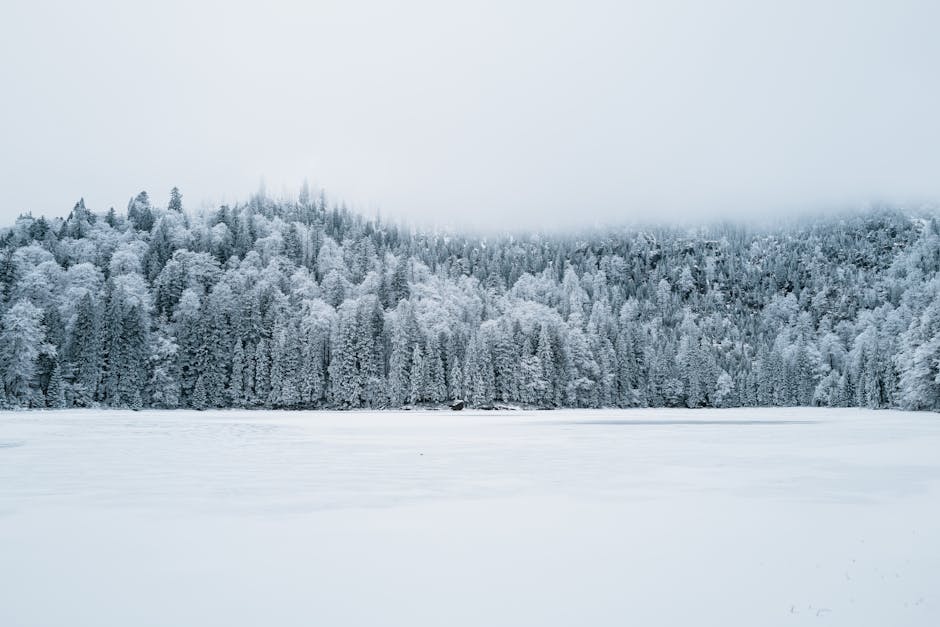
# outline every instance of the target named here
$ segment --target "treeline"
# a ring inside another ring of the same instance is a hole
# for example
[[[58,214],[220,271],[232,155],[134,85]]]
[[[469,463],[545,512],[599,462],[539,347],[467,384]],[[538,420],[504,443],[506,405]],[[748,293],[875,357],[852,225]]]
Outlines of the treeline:
[[[174,189],[165,209],[154,206],[145,192],[133,198],[125,213],[95,214],[79,202],[65,220],[23,216],[0,234],[0,404],[5,407],[156,407],[379,408],[438,403],[461,397],[474,406],[510,403],[541,407],[607,407],[819,405],[940,409],[940,230],[934,218],[883,210],[755,228],[729,224],[696,229],[620,230],[576,236],[548,235],[481,237],[410,230],[355,215],[304,189],[296,201],[277,201],[258,195],[246,203],[196,215],[184,211],[180,193]]]

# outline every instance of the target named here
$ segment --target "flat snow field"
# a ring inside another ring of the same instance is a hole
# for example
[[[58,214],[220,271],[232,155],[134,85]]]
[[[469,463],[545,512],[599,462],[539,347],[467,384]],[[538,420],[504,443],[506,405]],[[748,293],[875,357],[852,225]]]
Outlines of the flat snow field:
[[[0,627],[287,626],[386,625],[421,626],[768,625],[940,626],[940,416],[926,413],[814,409],[514,412],[168,412],[80,411],[0,413]]]

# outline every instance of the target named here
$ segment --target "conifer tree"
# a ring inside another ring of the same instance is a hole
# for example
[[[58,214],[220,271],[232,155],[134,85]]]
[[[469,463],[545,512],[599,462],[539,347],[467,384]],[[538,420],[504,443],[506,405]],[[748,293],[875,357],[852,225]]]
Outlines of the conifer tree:
[[[168,211],[173,211],[181,214],[183,210],[182,201],[182,196],[178,188],[174,186],[171,190],[170,197],[167,207]]]
[[[424,355],[419,344],[415,344],[413,349],[412,358],[412,366],[410,376],[410,389],[408,398],[408,402],[412,404],[417,404],[426,400],[427,394],[427,386],[428,370]]]
[[[205,386],[203,378],[199,376],[196,381],[191,399],[191,405],[194,409],[203,410],[207,408],[208,404]]]
[[[56,359],[50,378],[46,393],[46,400],[49,407],[54,408],[64,408],[66,404],[64,385],[61,369],[59,362]]]
[[[227,390],[227,396],[233,407],[241,407],[245,406],[247,400],[245,396],[245,365],[246,357],[243,343],[240,336],[236,341],[233,353],[232,367]]]

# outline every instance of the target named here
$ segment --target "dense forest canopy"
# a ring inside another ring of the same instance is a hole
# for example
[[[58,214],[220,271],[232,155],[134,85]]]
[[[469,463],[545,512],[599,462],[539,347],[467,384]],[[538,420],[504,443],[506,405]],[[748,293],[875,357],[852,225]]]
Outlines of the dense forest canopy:
[[[935,219],[888,209],[760,227],[726,224],[696,228],[615,229],[587,234],[486,237],[415,231],[352,214],[304,188],[296,201],[276,201],[259,194],[246,203],[199,214],[184,211],[181,194],[174,188],[165,209],[155,206],[144,191],[130,201],[126,213],[94,214],[80,201],[64,220],[23,216],[0,233],[0,404],[5,407],[193,407],[348,408],[435,404],[462,397],[475,407],[506,403],[538,407],[606,407],[819,405],[940,409],[940,229]]]

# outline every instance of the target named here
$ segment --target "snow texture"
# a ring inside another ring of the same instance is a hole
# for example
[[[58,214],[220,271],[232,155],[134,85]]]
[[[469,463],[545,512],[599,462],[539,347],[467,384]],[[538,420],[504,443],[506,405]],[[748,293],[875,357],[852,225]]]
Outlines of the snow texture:
[[[507,625],[788,625],[938,625],[940,619],[940,424],[934,414],[850,409],[660,409],[533,412],[417,412],[115,411],[0,412],[0,626],[109,626]]]

